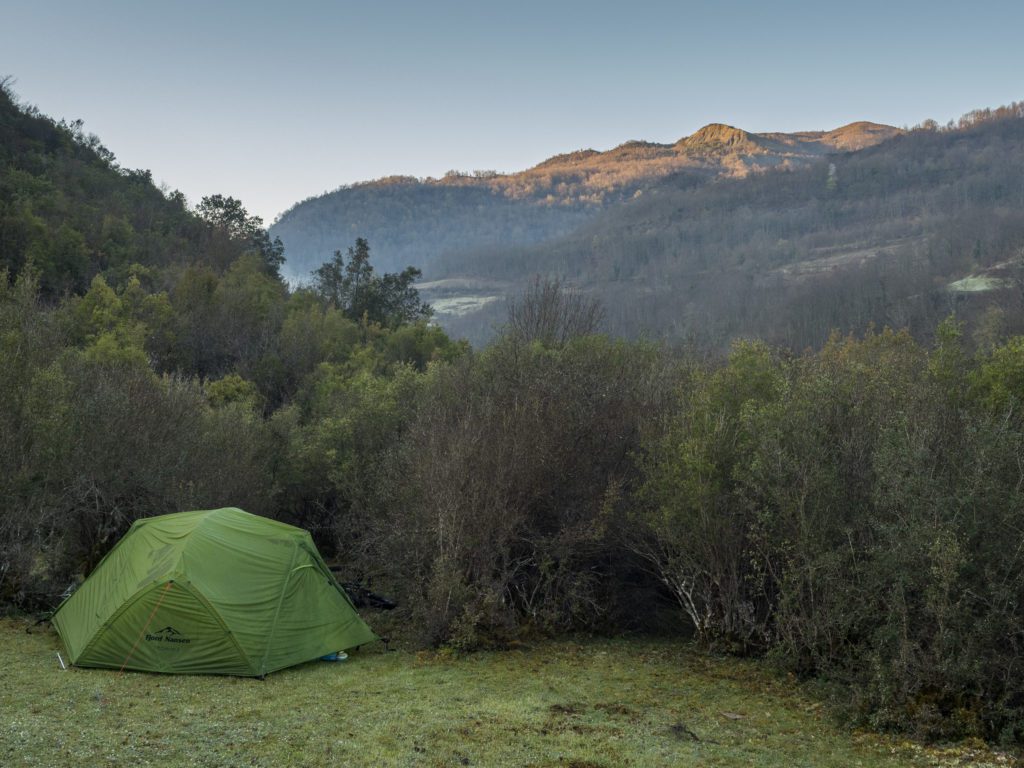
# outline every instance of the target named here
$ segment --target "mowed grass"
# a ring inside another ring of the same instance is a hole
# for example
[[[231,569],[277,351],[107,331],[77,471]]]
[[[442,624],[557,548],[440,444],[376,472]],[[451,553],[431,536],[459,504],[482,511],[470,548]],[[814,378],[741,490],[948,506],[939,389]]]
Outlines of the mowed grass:
[[[681,643],[638,641],[549,642],[521,649],[456,657],[442,654],[363,650],[343,663],[311,663],[269,676],[265,681],[224,677],[189,677],[60,668],[55,653],[62,648],[55,633],[39,628],[27,635],[28,621],[0,619],[0,766],[520,766],[578,768],[625,766],[720,766],[795,767],[1011,765],[1014,759],[976,746],[934,750],[874,735],[851,733],[833,724],[820,706],[789,681],[771,674],[755,663],[708,657]]]

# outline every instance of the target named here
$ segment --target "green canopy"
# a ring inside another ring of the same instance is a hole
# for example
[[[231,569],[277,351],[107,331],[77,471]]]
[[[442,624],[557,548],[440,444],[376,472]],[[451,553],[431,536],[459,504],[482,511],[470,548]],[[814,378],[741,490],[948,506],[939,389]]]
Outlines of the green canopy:
[[[376,640],[323,561],[307,531],[233,508],[185,512],[138,520],[85,581],[56,611],[53,620],[74,665],[171,673],[203,673],[258,676]]]

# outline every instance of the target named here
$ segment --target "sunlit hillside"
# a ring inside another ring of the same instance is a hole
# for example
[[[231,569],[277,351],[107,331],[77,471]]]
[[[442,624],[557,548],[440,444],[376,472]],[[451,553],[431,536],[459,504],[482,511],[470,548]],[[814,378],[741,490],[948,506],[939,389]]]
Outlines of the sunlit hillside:
[[[290,256],[285,272],[295,279],[305,279],[311,270],[358,235],[369,239],[381,264],[391,270],[411,264],[430,274],[438,258],[478,248],[498,248],[538,243],[570,232],[609,206],[636,197],[665,177],[682,174],[693,184],[720,177],[739,177],[773,168],[797,168],[830,154],[868,147],[900,134],[897,128],[860,121],[829,132],[753,134],[730,126],[713,123],[671,145],[632,140],[605,152],[588,149],[557,155],[523,172],[501,174],[491,171],[451,172],[439,179],[392,177],[346,187],[299,203],[280,216],[270,231],[283,240]]]
[[[859,150],[819,158],[800,166],[699,184],[684,175],[669,176],[652,185],[638,198],[606,209],[570,235],[529,246],[477,249],[439,259],[427,295],[465,307],[468,296],[489,298],[475,309],[442,320],[453,330],[481,340],[499,316],[504,296],[519,290],[534,274],[555,275],[605,303],[609,332],[697,340],[721,349],[738,336],[759,336],[796,348],[821,345],[832,329],[860,332],[870,325],[905,327],[926,337],[937,321],[954,310],[976,320],[990,307],[1012,328],[1021,328],[1021,262],[1024,245],[1024,123],[1019,104],[997,110],[976,112],[944,130],[928,125]],[[724,132],[725,141],[747,141],[735,132]]]

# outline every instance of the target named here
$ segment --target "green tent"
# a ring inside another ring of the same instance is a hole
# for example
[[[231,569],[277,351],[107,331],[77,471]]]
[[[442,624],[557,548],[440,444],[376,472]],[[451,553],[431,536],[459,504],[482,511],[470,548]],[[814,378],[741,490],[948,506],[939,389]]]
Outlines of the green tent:
[[[72,663],[81,666],[173,673],[205,673],[258,676],[376,640],[328,569],[306,531],[233,508],[186,512],[139,520],[97,566],[86,582],[59,606],[52,620],[66,647]]]

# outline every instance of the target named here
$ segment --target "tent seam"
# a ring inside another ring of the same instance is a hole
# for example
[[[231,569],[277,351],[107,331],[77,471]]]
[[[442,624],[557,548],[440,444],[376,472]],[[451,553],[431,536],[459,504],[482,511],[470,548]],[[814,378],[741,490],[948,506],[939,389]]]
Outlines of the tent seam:
[[[89,641],[77,656],[80,659],[87,655],[100,636],[104,634],[117,619],[143,597],[150,592],[169,582],[173,581],[173,579],[169,579],[163,582],[155,581],[139,590],[123,603],[121,607],[110,615],[100,626]]]
[[[107,560],[113,556],[114,554],[131,535],[135,534],[140,525],[145,520],[140,518],[132,523],[128,530],[100,560],[91,570],[90,574],[99,570]],[[77,589],[63,599],[59,605],[54,609],[50,616],[51,622],[65,605],[77,591]],[[84,581],[79,587],[84,586]]]
[[[295,564],[298,554],[299,548],[296,544],[293,548],[291,561],[289,563],[288,570],[283,582],[275,613],[267,643],[258,673],[262,675],[266,675],[266,667],[270,652],[277,630],[280,612],[282,608],[287,589],[295,569]]]
[[[237,640],[234,634],[224,621],[219,612],[206,598],[198,589],[193,587],[191,581],[182,585],[209,613],[214,620],[225,632],[232,643],[247,666],[251,668],[251,662],[248,656]]]

